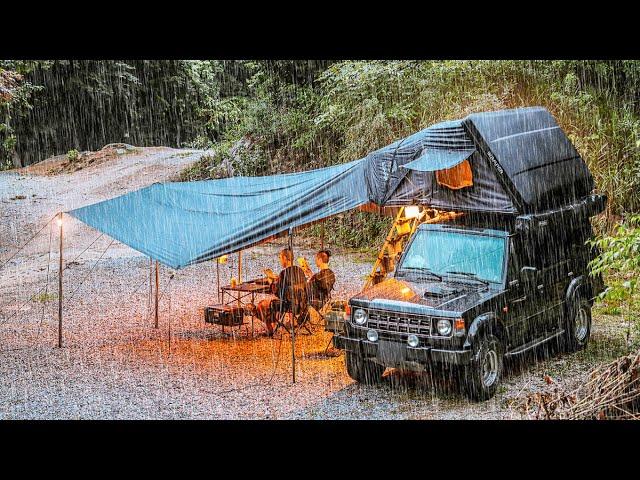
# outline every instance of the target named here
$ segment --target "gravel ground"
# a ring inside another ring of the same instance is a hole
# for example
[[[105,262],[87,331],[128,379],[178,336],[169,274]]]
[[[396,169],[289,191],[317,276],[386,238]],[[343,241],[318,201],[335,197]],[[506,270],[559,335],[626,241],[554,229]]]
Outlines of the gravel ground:
[[[490,419],[523,418],[518,405],[523,395],[545,387],[545,374],[566,387],[579,384],[592,366],[615,357],[622,349],[623,327],[617,317],[597,317],[590,349],[574,356],[548,355],[525,366],[510,365],[504,384],[494,399],[477,405],[466,400],[453,382],[392,370],[387,372],[381,386],[369,387],[356,384],[346,375],[343,355],[329,356],[324,353],[331,336],[317,327],[312,335],[301,334],[296,340],[296,384],[291,383],[292,363],[290,337],[267,338],[258,322],[254,338],[246,328],[231,335],[203,322],[203,307],[216,302],[215,265],[211,261],[177,272],[161,267],[160,329],[153,328],[149,291],[149,260],[137,252],[102,235],[71,218],[65,223],[67,262],[81,255],[65,272],[64,349],[57,349],[57,292],[57,236],[54,228],[51,245],[47,228],[28,247],[0,271],[0,418],[11,419],[282,419]],[[53,177],[0,173],[1,224],[0,265],[57,212],[98,201],[159,181],[170,179],[203,152],[156,148],[72,173]],[[333,298],[347,298],[357,292],[372,263],[364,254],[337,251],[331,261],[338,280]],[[277,252],[282,244],[275,242],[246,251],[242,258],[246,277],[258,277],[263,268],[277,269]],[[237,257],[230,255],[228,264],[220,269],[223,283],[236,273]],[[313,249],[308,240],[295,253],[312,259]],[[46,290],[36,299],[27,301],[44,286]]]

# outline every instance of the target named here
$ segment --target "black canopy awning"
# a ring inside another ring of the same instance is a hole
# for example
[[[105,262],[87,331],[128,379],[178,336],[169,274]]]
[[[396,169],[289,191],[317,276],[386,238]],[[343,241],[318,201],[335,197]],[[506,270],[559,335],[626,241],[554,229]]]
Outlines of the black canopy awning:
[[[395,206],[419,203],[445,209],[515,214],[536,213],[577,201],[592,192],[594,184],[588,167],[550,113],[542,106],[473,114],[461,120],[441,122],[371,153],[366,158],[366,180],[371,200],[381,205]],[[472,181],[456,190],[439,181],[438,173],[455,167],[465,161],[469,161]]]

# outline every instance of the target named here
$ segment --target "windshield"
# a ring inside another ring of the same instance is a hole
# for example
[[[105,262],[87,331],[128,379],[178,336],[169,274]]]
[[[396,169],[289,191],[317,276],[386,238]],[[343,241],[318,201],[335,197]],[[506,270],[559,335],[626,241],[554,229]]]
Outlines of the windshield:
[[[438,275],[459,274],[501,284],[503,275],[505,247],[505,238],[449,231],[420,230],[416,235],[398,269],[398,274],[419,271],[431,272]]]

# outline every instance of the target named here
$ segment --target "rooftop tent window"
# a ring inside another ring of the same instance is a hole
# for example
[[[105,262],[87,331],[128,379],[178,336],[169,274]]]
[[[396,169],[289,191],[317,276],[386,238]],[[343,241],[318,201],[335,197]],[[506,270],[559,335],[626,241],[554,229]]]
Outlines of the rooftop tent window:
[[[475,148],[459,149],[445,149],[427,148],[422,151],[416,159],[402,166],[405,168],[412,170],[425,172],[430,171],[435,171],[449,169],[461,163],[469,158],[474,152]]]
[[[462,162],[450,168],[436,171],[436,179],[439,184],[455,190],[473,186],[472,172],[469,160],[467,159]]]

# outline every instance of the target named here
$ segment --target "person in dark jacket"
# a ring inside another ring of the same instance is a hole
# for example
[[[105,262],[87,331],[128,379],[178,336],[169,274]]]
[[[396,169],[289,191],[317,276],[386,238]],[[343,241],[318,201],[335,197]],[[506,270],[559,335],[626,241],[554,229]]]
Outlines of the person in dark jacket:
[[[321,250],[316,254],[315,259],[316,266],[320,269],[315,275],[309,268],[305,273],[311,276],[307,282],[307,296],[309,305],[318,311],[323,307],[328,300],[336,279],[334,272],[329,267],[329,260],[331,255],[328,250]]]
[[[283,268],[278,277],[271,285],[271,292],[275,297],[265,299],[260,302],[257,307],[258,317],[265,323],[269,337],[272,336],[274,331],[275,318],[278,313],[290,311],[292,307],[297,311],[303,311],[307,308],[306,299],[306,277],[304,271],[299,266],[293,265],[293,253],[288,247],[279,252],[279,259]]]

